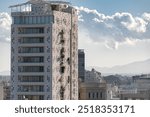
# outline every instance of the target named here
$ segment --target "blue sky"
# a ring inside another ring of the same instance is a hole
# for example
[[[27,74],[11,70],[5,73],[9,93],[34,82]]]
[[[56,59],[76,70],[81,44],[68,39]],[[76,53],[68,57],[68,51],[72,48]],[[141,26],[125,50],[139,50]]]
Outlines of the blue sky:
[[[21,3],[27,1],[25,0],[1,0],[0,3],[0,12],[10,12],[9,6],[15,4]]]
[[[79,6],[81,5],[82,6],[87,7],[91,9],[97,9],[98,11],[103,13],[106,14],[111,15],[109,14],[114,14],[114,13],[119,11],[120,12],[129,12],[135,14],[146,12],[150,11],[150,6],[149,8],[150,2],[150,0],[72,0],[73,2]]]
[[[87,7],[91,9],[97,9],[98,11],[108,15],[114,14],[114,13],[119,11],[120,12],[129,12],[133,14],[138,15],[144,12],[149,12],[150,10],[150,0],[67,0],[70,1],[74,4],[72,5],[74,5]],[[0,3],[0,12],[8,12],[10,11],[8,7],[13,4],[16,4],[28,1],[26,0],[1,0]]]
[[[135,61],[142,61],[150,58],[150,4],[150,0],[67,0],[72,2],[75,7],[76,5],[79,12],[79,48],[85,49],[86,57],[86,66],[90,66],[109,67],[131,63]],[[8,8],[10,5],[14,5],[20,3],[26,2],[28,0],[1,0],[0,3],[0,48],[1,46],[0,53],[1,54],[0,61],[0,72],[5,71],[10,71],[10,28],[11,24],[10,9]]]

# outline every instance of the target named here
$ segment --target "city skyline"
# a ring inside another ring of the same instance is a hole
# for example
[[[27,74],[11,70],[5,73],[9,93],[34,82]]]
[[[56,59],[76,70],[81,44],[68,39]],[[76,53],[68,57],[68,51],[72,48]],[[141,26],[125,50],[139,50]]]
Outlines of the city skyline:
[[[104,0],[99,1],[89,0],[69,0],[79,10],[79,48],[85,49],[86,62],[86,66],[94,66],[105,67],[103,66],[111,67],[111,66],[127,64],[136,61],[140,61],[145,60],[150,58],[150,53],[147,51],[150,50],[150,9],[148,6],[150,2],[149,0],[145,0],[141,1],[133,0],[122,1],[116,0],[112,4],[112,1]],[[11,21],[9,13],[10,13],[10,9],[7,7],[13,4],[24,2],[28,0],[18,0],[10,1],[12,0],[7,0],[2,4],[0,11],[0,26],[1,30],[0,35],[0,45],[1,49],[0,51],[1,55],[0,68],[0,72],[10,70],[10,27]]]

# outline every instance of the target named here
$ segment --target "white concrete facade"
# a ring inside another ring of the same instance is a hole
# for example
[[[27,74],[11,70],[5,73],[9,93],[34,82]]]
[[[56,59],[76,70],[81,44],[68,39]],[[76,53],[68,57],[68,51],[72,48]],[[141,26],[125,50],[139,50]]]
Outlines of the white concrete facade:
[[[76,10],[70,4],[66,2],[56,1],[48,1],[39,0],[35,1],[29,1],[25,3],[18,5],[11,6],[13,22],[11,29],[11,79],[12,83],[11,87],[12,97],[10,98],[17,100],[27,99],[32,100],[69,100],[78,99],[78,35],[77,14]]]

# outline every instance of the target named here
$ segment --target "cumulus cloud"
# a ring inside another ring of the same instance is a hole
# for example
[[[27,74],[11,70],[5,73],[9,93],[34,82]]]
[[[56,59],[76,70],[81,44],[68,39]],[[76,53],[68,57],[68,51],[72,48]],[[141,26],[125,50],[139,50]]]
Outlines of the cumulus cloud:
[[[134,16],[130,13],[125,12],[121,13],[116,13],[113,15],[109,16],[102,13],[100,13],[96,10],[92,10],[87,8],[81,7],[75,7],[78,9],[79,19],[79,30],[86,29],[88,30],[88,34],[91,40],[95,42],[105,43],[106,47],[113,49],[117,49],[119,45],[124,44],[135,45],[136,40],[150,39],[150,15],[149,13],[145,13],[140,17]],[[79,31],[80,34],[83,31]]]
[[[144,20],[142,18],[136,17],[135,18],[129,13],[123,13],[121,14],[120,14],[123,19],[123,20],[126,19],[126,21],[122,21],[121,24],[126,28],[129,30],[134,31],[141,33],[147,32],[146,31],[146,26],[148,23]]]
[[[142,16],[134,16],[130,13],[125,12],[121,13],[118,12],[112,15],[106,15],[97,11],[98,10],[93,10],[83,7],[75,7],[78,9],[79,27],[79,40],[82,36],[81,35],[85,34],[85,33],[82,32],[86,30],[86,32],[86,36],[94,42],[99,43],[104,43],[105,46],[109,48],[116,49],[122,44],[124,44],[135,45],[136,41],[134,40],[139,40],[150,39],[150,13],[144,13],[140,15]],[[4,13],[0,13],[0,30],[1,28],[0,35],[0,41],[7,42],[11,41],[10,40],[10,33],[11,19],[10,14],[2,12]]]
[[[1,28],[0,33],[0,41],[3,42],[9,42],[10,40],[10,33],[11,19],[10,15],[7,13],[2,12],[1,14],[0,12],[0,30]]]
[[[145,13],[144,12],[143,17],[146,21],[150,22],[150,13]]]

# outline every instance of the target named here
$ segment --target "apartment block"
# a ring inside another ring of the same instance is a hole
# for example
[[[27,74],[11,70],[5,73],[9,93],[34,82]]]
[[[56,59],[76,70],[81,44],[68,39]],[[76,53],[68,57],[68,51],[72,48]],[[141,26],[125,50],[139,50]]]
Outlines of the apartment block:
[[[11,99],[18,100],[71,100],[78,100],[78,21],[77,12],[75,8],[71,6],[70,2],[58,1],[34,0],[27,1],[28,2],[11,6],[11,14],[13,21],[11,27]]]

